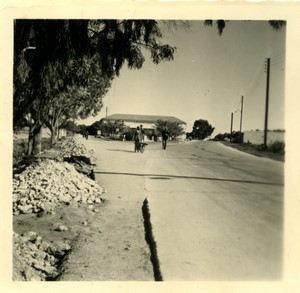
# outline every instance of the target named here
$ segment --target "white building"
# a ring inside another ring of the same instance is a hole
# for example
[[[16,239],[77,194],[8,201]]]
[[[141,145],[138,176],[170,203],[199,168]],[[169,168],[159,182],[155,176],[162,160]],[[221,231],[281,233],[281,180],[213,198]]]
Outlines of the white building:
[[[178,123],[184,130],[185,133],[186,129],[186,122],[172,116],[147,115],[125,114],[114,114],[102,119],[104,123],[108,121],[112,122],[119,121],[123,122],[125,125],[133,129],[137,129],[137,126],[143,125],[143,129],[146,130],[151,130],[155,131],[156,127],[155,124],[156,124],[158,120],[174,122]],[[183,134],[181,138],[185,138],[185,134]]]
[[[265,143],[264,142],[264,131],[256,131],[250,130],[252,131],[244,131],[244,135],[243,139],[244,143],[261,144]],[[267,145],[273,144],[275,142],[285,142],[285,132],[283,131],[272,131],[268,130],[267,135]]]

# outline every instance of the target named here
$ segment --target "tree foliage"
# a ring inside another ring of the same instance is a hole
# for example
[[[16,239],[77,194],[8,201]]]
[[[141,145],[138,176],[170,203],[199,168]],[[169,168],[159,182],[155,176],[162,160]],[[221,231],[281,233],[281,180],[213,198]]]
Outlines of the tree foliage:
[[[100,120],[95,122],[89,127],[91,135],[92,134],[96,134],[98,129],[99,129],[104,136],[109,136],[115,134],[122,134],[126,128],[126,126],[122,120],[111,121],[103,119]]]
[[[60,68],[56,73],[57,81],[49,76],[48,81],[48,90],[53,85],[52,91],[60,89],[59,81],[63,80],[65,88],[71,80],[71,86],[76,79],[72,73],[68,80],[65,73],[70,73],[72,62],[81,64],[80,60],[92,60],[101,71],[97,72],[98,75],[105,75],[110,78],[119,74],[122,67],[126,61],[129,68],[141,68],[145,60],[142,49],[150,50],[152,61],[157,64],[164,60],[172,60],[176,48],[160,42],[162,36],[157,21],[153,20],[16,20],[14,34],[15,39],[14,54],[14,123],[20,121],[22,114],[26,113],[34,101],[44,99],[45,81],[45,73],[49,71],[49,67]],[[83,74],[77,71],[79,75],[77,80],[79,84],[84,83]],[[87,72],[84,78],[95,78],[95,71],[91,73]]]
[[[144,50],[150,51],[152,61],[157,64],[164,60],[172,60],[176,48],[160,42],[162,35],[156,20],[32,20],[26,20],[15,20],[14,33],[14,78],[13,121],[14,128],[30,123],[32,130],[36,129],[36,133],[32,131],[34,137],[45,123],[53,131],[60,127],[70,119],[85,118],[90,115],[96,115],[102,107],[102,99],[111,85],[111,80],[119,73],[126,61],[129,69],[140,69],[145,61]],[[26,119],[28,115],[30,119]]]
[[[164,127],[167,127],[169,134],[170,137],[174,137],[175,138],[184,133],[183,127],[177,122],[160,120],[157,120],[156,125],[155,123],[156,129],[156,131],[160,137]]]
[[[102,101],[110,86],[112,77],[102,74],[102,71],[97,60],[98,56],[94,56],[93,58],[84,58],[74,61],[73,60],[63,65],[60,63],[55,63],[56,66],[45,75],[44,82],[47,83],[53,82],[52,86],[45,86],[44,94],[48,96],[48,112],[45,118],[45,123],[51,131],[53,137],[52,142],[57,140],[58,129],[64,126],[67,122],[71,120],[73,121],[79,118],[84,119],[89,116],[96,116],[101,109],[103,104]],[[55,78],[57,71],[60,78]]]
[[[75,133],[80,133],[81,131],[81,129],[79,125],[78,125],[73,121],[68,121],[64,126],[64,130],[65,128],[68,132]]]
[[[226,26],[226,23],[230,21],[228,20],[222,20],[224,19],[215,20],[215,21],[210,19],[209,20],[205,20],[204,23],[205,26],[211,26],[209,27],[216,26],[217,28],[218,33],[221,37]],[[273,29],[278,31],[278,30],[282,29],[282,27],[286,25],[286,21],[280,20],[271,20],[267,22],[269,23],[269,24]]]
[[[192,133],[193,133],[193,137],[196,139],[198,139],[202,140],[210,136],[213,132],[215,128],[211,126],[207,120],[199,119],[194,122]]]

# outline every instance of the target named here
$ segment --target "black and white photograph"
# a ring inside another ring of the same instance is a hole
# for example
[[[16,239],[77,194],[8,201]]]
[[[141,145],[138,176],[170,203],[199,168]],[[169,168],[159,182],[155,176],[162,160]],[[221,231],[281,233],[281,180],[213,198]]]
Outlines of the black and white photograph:
[[[54,13],[50,14],[24,13],[11,14],[8,23],[10,33],[10,68],[6,70],[11,89],[4,97],[9,105],[11,116],[1,122],[11,140],[10,154],[5,158],[9,165],[9,188],[5,198],[9,203],[6,211],[11,222],[8,238],[11,264],[6,266],[13,286],[27,282],[40,283],[91,282],[101,288],[103,282],[117,284],[136,282],[140,284],[184,282],[207,283],[277,284],[285,281],[288,269],[294,269],[287,262],[287,244],[291,244],[287,223],[288,190],[296,192],[295,180],[297,168],[287,177],[290,162],[288,150],[295,151],[288,143],[289,118],[296,120],[299,115],[286,111],[291,108],[287,96],[289,82],[289,28],[296,23],[276,9],[274,14],[259,14],[255,17],[208,13],[190,16],[183,13],[152,15],[138,12],[104,15],[94,7],[92,17],[87,13]]]

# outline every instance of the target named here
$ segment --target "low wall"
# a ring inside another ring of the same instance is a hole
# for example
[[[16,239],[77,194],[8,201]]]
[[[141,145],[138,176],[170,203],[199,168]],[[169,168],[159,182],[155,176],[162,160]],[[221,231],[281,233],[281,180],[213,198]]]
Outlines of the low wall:
[[[254,144],[263,144],[264,142],[264,132],[262,131],[244,131],[244,143],[249,143],[247,142]],[[267,145],[269,145],[275,142],[276,141],[281,142],[285,142],[285,132],[269,131],[267,133]]]

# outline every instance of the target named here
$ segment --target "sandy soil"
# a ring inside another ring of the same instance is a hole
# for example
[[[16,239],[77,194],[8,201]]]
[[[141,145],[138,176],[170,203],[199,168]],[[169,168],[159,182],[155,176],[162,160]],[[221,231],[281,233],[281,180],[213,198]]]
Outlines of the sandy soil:
[[[123,191],[112,193],[107,187],[107,192],[101,196],[105,201],[94,204],[92,209],[88,204],[73,202],[66,204],[61,203],[50,213],[46,212],[35,214],[22,214],[13,216],[13,231],[19,234],[30,231],[34,231],[46,241],[55,243],[64,241],[71,244],[72,249],[64,258],[59,269],[60,274],[56,281],[154,281],[154,273],[151,261],[151,253],[145,237],[145,226],[142,209],[144,197],[137,193],[131,193],[129,189],[126,195]],[[65,231],[55,231],[58,224],[65,225],[69,229]],[[101,187],[103,182],[99,183]]]
[[[106,201],[97,207],[98,212],[94,212],[90,211],[87,205],[74,203],[68,206],[62,205],[55,210],[55,214],[46,214],[37,216],[36,214],[22,214],[14,217],[14,231],[20,234],[29,231],[35,231],[49,242],[68,240],[72,243],[72,248],[71,252],[64,261],[61,270],[62,275],[57,279],[65,281],[107,280],[124,281],[128,280],[137,281],[154,281],[152,265],[150,259],[150,252],[145,239],[144,226],[140,202],[128,204],[128,202],[120,198],[114,201]],[[55,231],[53,227],[58,222],[65,225],[70,229],[67,231]]]

